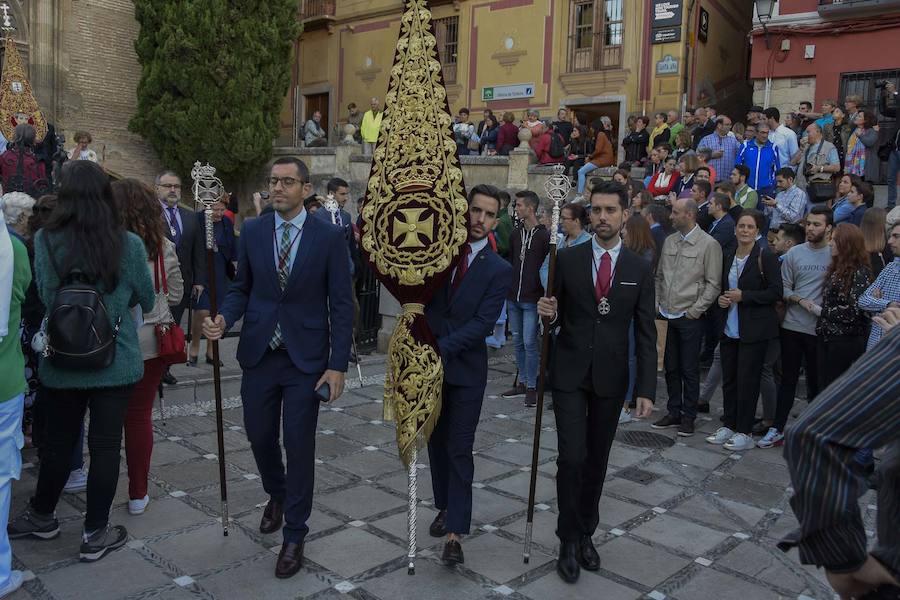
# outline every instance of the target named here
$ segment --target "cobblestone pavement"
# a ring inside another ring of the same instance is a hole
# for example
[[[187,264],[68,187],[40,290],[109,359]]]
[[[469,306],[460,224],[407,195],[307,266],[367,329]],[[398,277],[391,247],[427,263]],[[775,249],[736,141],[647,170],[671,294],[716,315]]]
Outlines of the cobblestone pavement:
[[[91,566],[76,561],[85,494],[65,495],[57,508],[63,534],[56,541],[13,541],[14,566],[27,571],[28,580],[12,599],[252,599],[339,598],[396,600],[430,598],[592,599],[831,598],[822,573],[803,566],[774,548],[775,539],[797,525],[789,506],[789,477],[779,450],[753,450],[738,456],[707,445],[703,434],[715,430],[721,405],[717,396],[710,418],[700,419],[695,437],[677,441],[670,429],[662,436],[642,422],[621,426],[612,451],[610,469],[600,509],[601,525],[594,538],[603,563],[598,574],[584,572],[577,586],[564,585],[555,573],[555,432],[552,412],[544,411],[532,561],[523,565],[522,554],[534,411],[497,395],[511,383],[515,369],[508,352],[492,356],[488,387],[476,442],[473,532],[464,542],[466,565],[451,570],[439,564],[441,541],[428,537],[427,528],[434,515],[428,467],[420,469],[419,553],[416,576],[406,575],[406,477],[395,450],[392,424],[382,422],[383,357],[364,358],[365,386],[352,388],[332,407],[322,407],[318,425],[316,491],[303,571],[290,580],[275,580],[273,570],[281,534],[263,535],[257,531],[265,496],[242,428],[238,370],[225,369],[227,471],[232,527],[227,539],[221,533],[214,415],[211,410],[210,370],[175,369],[183,383],[166,391],[165,419],[157,418],[148,511],[138,518],[127,514],[127,485],[124,462],[111,522],[126,525],[131,536],[127,546]],[[38,467],[28,462],[14,491],[13,513],[21,509],[35,486]],[[874,529],[875,502],[871,493],[861,499],[868,528]],[[222,356],[233,356],[234,340],[227,341]],[[659,385],[664,406],[664,382]],[[36,460],[30,450],[24,460]]]

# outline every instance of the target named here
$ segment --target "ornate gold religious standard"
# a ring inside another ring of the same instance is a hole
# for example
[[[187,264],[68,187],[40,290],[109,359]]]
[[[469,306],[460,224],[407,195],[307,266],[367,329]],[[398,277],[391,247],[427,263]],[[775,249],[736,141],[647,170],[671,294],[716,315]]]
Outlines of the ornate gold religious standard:
[[[407,0],[390,81],[363,212],[362,248],[381,282],[403,306],[389,345],[389,367],[385,385],[384,418],[394,420],[400,457],[409,470],[409,571],[414,571],[417,453],[432,433],[440,414],[443,370],[437,345],[424,317],[424,307],[436,290],[444,283],[467,240],[467,203],[451,127],[452,123],[427,0]]]
[[[47,123],[33,94],[32,89],[25,73],[11,30],[4,26],[5,44],[5,54],[2,75],[0,79],[0,132],[9,141],[13,140],[15,127],[19,124],[28,123],[35,128],[37,142],[41,142],[47,133]]]

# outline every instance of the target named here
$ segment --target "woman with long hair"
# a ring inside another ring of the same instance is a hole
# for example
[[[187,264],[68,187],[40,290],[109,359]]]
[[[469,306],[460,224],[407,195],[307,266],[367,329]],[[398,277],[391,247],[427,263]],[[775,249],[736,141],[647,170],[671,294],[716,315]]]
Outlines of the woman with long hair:
[[[628,218],[622,231],[623,245],[645,259],[654,269],[655,243],[648,222],[642,217],[639,210],[635,211],[632,204],[632,215]],[[619,417],[619,424],[630,423],[633,419],[631,410],[635,405],[633,394],[636,378],[636,356],[633,323],[629,327],[629,363],[628,386],[624,404]],[[644,191],[642,195],[648,193]]]
[[[845,158],[844,172],[861,177],[865,180],[871,182],[877,182],[879,177],[879,170],[880,160],[877,155],[878,131],[872,127],[877,124],[871,112],[863,110],[858,112],[854,123],[855,127],[848,140]]]
[[[148,257],[147,270],[154,274],[155,302],[152,310],[143,313],[138,331],[138,338],[144,366],[143,377],[134,388],[130,398],[124,424],[126,459],[129,481],[129,496],[128,509],[130,514],[138,515],[144,512],[149,502],[147,483],[153,444],[153,433],[151,415],[154,398],[166,366],[158,354],[158,342],[156,336],[156,326],[175,322],[168,306],[180,304],[184,288],[175,246],[166,236],[166,222],[159,208],[159,204],[153,189],[134,179],[126,179],[112,183],[112,190],[124,227],[142,240]],[[167,279],[163,287],[163,275]]]
[[[859,225],[864,238],[866,251],[869,255],[871,264],[873,277],[877,278],[885,266],[893,260],[893,254],[887,242],[886,227],[886,219],[887,213],[884,208],[874,207],[866,210]]]
[[[497,144],[497,140],[499,133],[499,125],[496,118],[493,114],[486,114],[483,123],[480,134],[480,154],[485,155],[491,155],[496,154]]]
[[[101,295],[112,328],[121,323],[114,340],[114,356],[108,367],[90,370],[66,368],[49,358],[40,363],[40,376],[47,393],[47,439],[40,466],[36,490],[25,510],[7,525],[10,538],[35,537],[49,540],[59,535],[59,523],[53,514],[70,473],[71,457],[86,409],[90,411],[88,438],[91,467],[88,477],[86,509],[80,554],[81,561],[96,561],[126,542],[127,532],[124,527],[109,525],[109,512],[118,482],[123,421],[134,386],[143,377],[143,366],[136,328],[132,324],[131,308],[138,305],[147,313],[154,307],[155,297],[143,241],[135,235],[124,230],[107,175],[97,164],[89,161],[70,161],[63,167],[57,205],[44,228],[35,235],[35,273],[40,297],[45,305],[51,306],[60,287],[70,282],[80,281],[95,288]]]
[[[723,426],[705,440],[709,443],[719,445],[730,451],[745,451],[755,447],[752,432],[764,361],[771,340],[779,338],[780,323],[775,307],[776,302],[783,297],[783,285],[779,260],[776,255],[758,244],[756,239],[767,221],[762,213],[752,209],[741,212],[736,225],[737,248],[724,255],[721,285],[722,294],[718,297],[718,305],[722,312],[721,322],[725,324],[720,339],[719,351],[721,358],[724,413]]]
[[[849,205],[848,199],[852,184],[852,176],[848,174],[843,174],[838,180],[836,188],[835,198],[830,201],[830,207],[834,212],[834,220],[838,223],[838,219],[845,220],[847,216],[852,210]]]
[[[816,326],[819,366],[819,389],[824,389],[847,369],[865,350],[870,324],[870,315],[859,307],[859,300],[872,281],[872,273],[863,235],[859,228],[847,222],[835,226],[830,243],[832,261],[826,275],[821,307],[813,307],[819,316]]]
[[[506,156],[514,149],[518,146],[519,142],[518,137],[519,128],[515,124],[515,115],[508,111],[503,114],[502,119],[503,123],[500,127],[496,144],[498,154]]]
[[[689,193],[693,186],[695,174],[701,163],[695,154],[688,154],[679,159],[678,169],[680,174],[680,178],[676,183],[672,191],[679,197],[685,193]]]
[[[686,129],[682,129],[676,136],[675,141],[675,147],[673,155],[675,156],[676,160],[680,160],[683,156],[692,151],[692,146],[693,140],[690,131]]]

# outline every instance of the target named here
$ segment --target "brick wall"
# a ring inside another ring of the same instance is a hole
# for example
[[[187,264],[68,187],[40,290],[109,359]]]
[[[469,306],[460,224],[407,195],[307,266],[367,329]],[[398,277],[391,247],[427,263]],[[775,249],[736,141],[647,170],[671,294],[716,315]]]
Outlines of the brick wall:
[[[61,89],[59,127],[67,135],[67,147],[72,148],[74,131],[83,129],[91,132],[95,149],[106,168],[120,175],[150,181],[161,166],[151,147],[139,136],[128,131],[128,123],[136,108],[136,89],[141,75],[133,44],[139,28],[134,16],[134,6],[131,0],[72,0],[71,20],[65,24],[62,37],[62,52],[66,57]]]

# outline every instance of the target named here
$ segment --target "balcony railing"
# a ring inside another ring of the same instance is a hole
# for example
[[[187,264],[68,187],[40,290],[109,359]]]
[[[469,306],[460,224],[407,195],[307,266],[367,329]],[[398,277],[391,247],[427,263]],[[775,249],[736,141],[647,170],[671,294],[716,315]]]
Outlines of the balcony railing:
[[[304,21],[335,18],[336,0],[304,0],[302,4],[301,19]]]
[[[569,38],[569,44],[567,68],[568,73],[603,70],[621,68],[623,55],[623,48],[622,44],[612,45],[604,45],[602,37],[596,32],[592,40],[592,44],[585,47],[578,47],[577,36],[572,34]]]

